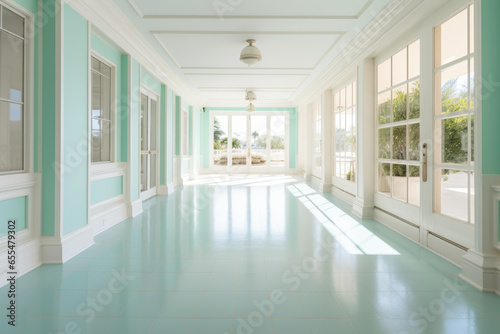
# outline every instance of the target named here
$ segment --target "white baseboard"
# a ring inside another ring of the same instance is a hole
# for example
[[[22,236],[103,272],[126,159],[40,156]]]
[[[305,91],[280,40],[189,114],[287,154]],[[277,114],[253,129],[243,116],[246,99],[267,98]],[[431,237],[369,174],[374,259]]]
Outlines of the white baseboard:
[[[375,209],[373,205],[369,206],[365,205],[365,204],[361,199],[357,198],[353,201],[353,214],[361,218],[366,219],[373,218],[374,216],[374,211]]]
[[[167,183],[168,194],[172,194],[175,190],[176,186],[174,183],[169,183],[168,185]]]
[[[90,213],[90,226],[92,227],[94,235],[95,236],[99,234],[113,226],[123,221],[129,217],[128,212],[127,205],[124,198],[119,198],[107,202],[101,203],[96,206],[92,207]]]
[[[317,190],[322,193],[327,193],[332,191],[332,186],[333,185],[324,183],[323,181],[315,176],[312,176],[311,180],[313,184],[316,189]]]
[[[160,185],[158,189],[158,195],[163,196],[163,195],[167,195],[169,194],[168,190],[168,186],[164,185]]]
[[[460,277],[482,291],[500,293],[500,261],[498,257],[499,256],[482,254],[472,250],[469,250],[463,258],[462,265],[462,274]]]
[[[341,199],[345,202],[351,205],[353,205],[356,199],[356,197],[355,196],[344,191],[334,186],[332,186],[332,191],[331,189],[332,194]]]
[[[420,233],[419,228],[412,225],[406,223],[401,220],[386,213],[380,210],[375,208],[373,218],[378,221],[384,225],[414,241],[414,242],[419,243],[420,237]]]
[[[17,247],[17,256],[16,267],[15,269],[17,274],[16,277],[18,278],[39,266],[43,264],[42,260],[40,243],[40,239],[33,239],[22,244]],[[7,261],[1,261],[0,270],[0,287],[1,287],[7,284],[8,272],[12,272],[9,270]],[[5,251],[0,252],[1,257],[7,259],[6,249]]]
[[[142,201],[143,200],[139,199],[135,201],[135,202],[127,204],[127,213],[128,217],[132,217],[133,218],[143,213]]]
[[[86,226],[75,231],[61,238],[55,237],[42,237],[42,257],[43,263],[64,263],[85,250],[94,244],[94,235],[93,228],[89,225]]]

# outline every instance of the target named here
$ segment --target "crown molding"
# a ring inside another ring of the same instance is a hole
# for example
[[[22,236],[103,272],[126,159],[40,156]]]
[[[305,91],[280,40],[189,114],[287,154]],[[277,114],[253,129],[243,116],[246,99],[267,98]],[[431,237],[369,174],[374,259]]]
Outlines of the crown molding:
[[[369,24],[358,33],[354,39],[345,46],[342,51],[327,67],[322,70],[320,75],[313,80],[304,91],[295,94],[292,98],[295,105],[306,105],[327,90],[340,78],[345,75],[348,71],[352,71],[353,64],[358,64],[362,59],[367,57],[374,51],[389,37],[395,34],[406,26],[414,19],[420,15],[418,15],[432,0],[426,0],[422,1],[417,4],[415,0],[393,0],[372,19]],[[400,18],[402,13],[409,8],[409,13]],[[395,24],[394,20],[398,20]]]
[[[184,30],[152,30],[149,32],[155,35],[181,34],[196,35],[337,35],[341,36],[346,34],[346,31],[228,31],[214,31],[208,30],[200,31],[192,30],[194,31]]]
[[[141,9],[140,8],[134,0],[128,0],[128,1],[139,16],[139,17],[144,18],[145,16]]]
[[[164,84],[173,90],[178,95],[183,96],[190,104],[197,105],[203,105],[203,101],[200,97],[196,90],[189,86],[172,68],[151,44],[146,41],[143,35],[130,20],[112,0],[72,0],[68,4],[104,33],[124,50],[140,63],[143,68],[155,76]]]

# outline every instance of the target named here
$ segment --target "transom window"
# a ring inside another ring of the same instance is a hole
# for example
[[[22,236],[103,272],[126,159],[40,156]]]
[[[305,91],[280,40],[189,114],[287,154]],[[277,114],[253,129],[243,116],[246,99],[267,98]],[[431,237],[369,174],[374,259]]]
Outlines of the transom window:
[[[0,173],[7,173],[20,172],[24,171],[24,138],[25,104],[24,82],[25,74],[24,66],[25,58],[25,18],[19,15],[5,6],[0,5],[0,120]]]
[[[356,148],[356,83],[351,83],[335,94],[334,101],[335,127],[335,177],[354,182],[355,182]]]
[[[420,206],[420,40],[417,40],[394,55],[379,65],[377,72],[377,91],[378,109],[377,126],[378,148],[378,192],[396,199],[416,206]]]
[[[475,109],[473,97],[474,93],[474,6],[471,5],[454,17],[435,28],[435,105],[434,109],[435,135],[435,199],[434,208],[435,212],[463,221],[474,223],[474,113]]]
[[[112,121],[112,101],[114,101],[114,95],[112,91],[112,68],[92,55],[92,101],[91,122],[92,144],[92,163],[107,162],[111,162],[111,143]]]

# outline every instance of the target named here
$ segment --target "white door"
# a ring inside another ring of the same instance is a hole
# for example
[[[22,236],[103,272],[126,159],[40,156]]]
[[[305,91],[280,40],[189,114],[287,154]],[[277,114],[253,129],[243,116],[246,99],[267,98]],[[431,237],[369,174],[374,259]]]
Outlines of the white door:
[[[158,130],[158,110],[157,97],[150,93],[143,91],[141,95],[141,166],[140,173],[141,199],[144,200],[156,195],[157,194],[158,170]]]

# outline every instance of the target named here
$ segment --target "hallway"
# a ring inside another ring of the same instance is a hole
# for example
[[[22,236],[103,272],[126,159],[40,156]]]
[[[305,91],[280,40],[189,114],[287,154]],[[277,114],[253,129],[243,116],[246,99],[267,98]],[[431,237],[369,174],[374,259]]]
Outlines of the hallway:
[[[232,176],[201,176],[170,195],[152,198],[144,204],[144,213],[115,226],[96,237],[96,244],[63,265],[44,265],[18,279],[18,333],[201,333],[205,334],[244,333],[306,334],[353,333],[494,333],[499,326],[500,295],[481,293],[457,278],[461,269],[373,220],[361,220],[352,216],[348,205],[329,194],[320,194],[300,179],[282,175],[242,175]],[[0,290],[2,305],[7,305],[7,286]],[[12,333],[3,321],[0,326],[1,333]]]

